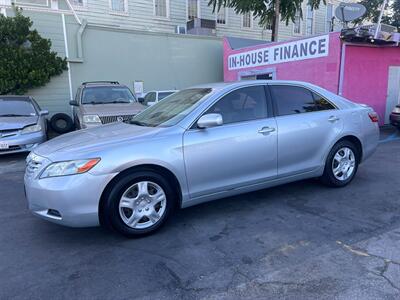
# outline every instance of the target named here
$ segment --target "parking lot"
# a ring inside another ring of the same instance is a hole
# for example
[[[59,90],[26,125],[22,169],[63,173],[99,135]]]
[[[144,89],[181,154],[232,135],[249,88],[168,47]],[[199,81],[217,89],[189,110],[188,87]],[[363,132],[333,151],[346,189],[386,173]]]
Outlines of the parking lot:
[[[177,212],[162,230],[149,237],[130,240],[100,228],[80,229],[66,228],[42,221],[28,212],[23,190],[24,155],[0,156],[0,299],[71,299],[75,298],[120,299],[134,298],[143,299],[238,299],[400,299],[400,134],[390,128],[382,131],[382,142],[373,157],[361,165],[355,180],[346,188],[334,189],[323,186],[316,180],[308,180],[204,204]]]

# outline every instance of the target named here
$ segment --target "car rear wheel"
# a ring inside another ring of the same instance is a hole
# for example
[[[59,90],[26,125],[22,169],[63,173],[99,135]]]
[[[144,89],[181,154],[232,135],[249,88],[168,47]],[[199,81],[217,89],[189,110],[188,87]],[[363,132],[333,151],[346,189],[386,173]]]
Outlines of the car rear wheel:
[[[152,171],[142,171],[138,172],[134,172],[125,176],[115,183],[107,197],[103,211],[103,223],[109,223],[113,229],[128,237],[137,237],[150,234],[154,232],[162,226],[170,215],[175,203],[175,194],[168,181],[162,176]]]
[[[358,150],[352,142],[348,141],[340,141],[332,148],[329,154],[326,162],[323,176],[321,177],[321,181],[325,184],[335,187],[341,187],[345,186],[351,182],[356,174],[358,166],[360,159]]]

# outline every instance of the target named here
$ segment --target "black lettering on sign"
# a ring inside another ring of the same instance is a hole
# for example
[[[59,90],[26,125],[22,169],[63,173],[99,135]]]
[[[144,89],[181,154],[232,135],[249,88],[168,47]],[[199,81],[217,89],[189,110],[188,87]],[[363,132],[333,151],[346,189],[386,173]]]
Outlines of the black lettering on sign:
[[[309,52],[311,55],[315,55],[317,51],[317,42],[315,41],[311,41],[313,42],[310,42],[309,48]]]

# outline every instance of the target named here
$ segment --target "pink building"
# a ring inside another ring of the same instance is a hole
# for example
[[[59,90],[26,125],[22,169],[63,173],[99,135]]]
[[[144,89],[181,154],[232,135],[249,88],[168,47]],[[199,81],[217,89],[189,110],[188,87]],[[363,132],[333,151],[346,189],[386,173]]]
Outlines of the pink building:
[[[389,123],[389,114],[393,107],[400,102],[400,47],[396,44],[381,46],[365,44],[344,43],[339,37],[340,33],[336,32],[287,42],[267,43],[259,41],[243,40],[228,38],[224,38],[224,81],[234,81],[248,79],[265,79],[298,80],[313,83],[345,97],[355,102],[370,105],[379,114],[381,124]]]

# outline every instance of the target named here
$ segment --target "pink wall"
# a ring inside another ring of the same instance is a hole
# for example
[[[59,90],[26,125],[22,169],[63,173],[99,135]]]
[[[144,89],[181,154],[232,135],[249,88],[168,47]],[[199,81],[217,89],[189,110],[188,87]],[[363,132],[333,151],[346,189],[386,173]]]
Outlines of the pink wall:
[[[245,68],[238,70],[228,70],[228,57],[233,54],[237,54],[251,50],[266,48],[281,44],[285,44],[287,42],[264,44],[253,47],[243,48],[236,50],[232,50],[227,39],[224,39],[224,79],[226,82],[238,80],[240,73],[252,70],[260,70],[268,68],[276,68],[276,79],[289,80],[297,80],[309,82],[318,85],[336,93],[338,92],[338,82],[340,63],[341,43],[339,37],[339,33],[331,33],[329,40],[329,55],[325,57],[275,64],[271,64],[255,67]]]
[[[400,49],[397,47],[366,47],[350,45],[346,45],[345,56],[345,69],[343,80],[343,96],[355,102],[368,104],[378,113],[382,125],[385,116],[388,81],[389,66],[400,66]]]

